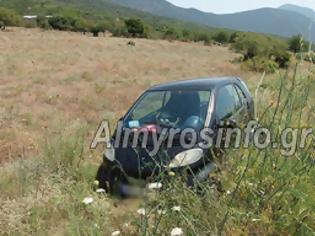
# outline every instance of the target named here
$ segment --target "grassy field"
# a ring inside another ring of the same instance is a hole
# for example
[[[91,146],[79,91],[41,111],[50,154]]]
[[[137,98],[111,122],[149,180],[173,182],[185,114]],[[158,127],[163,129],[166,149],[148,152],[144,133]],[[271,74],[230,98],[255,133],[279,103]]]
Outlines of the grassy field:
[[[59,122],[70,123],[78,119],[94,128],[89,130],[90,137],[99,122],[103,119],[115,120],[121,116],[143,90],[155,84],[167,81],[206,76],[238,75],[254,83],[259,79],[260,75],[246,73],[241,71],[239,65],[230,62],[239,56],[232,53],[226,48],[213,46],[207,47],[200,44],[192,44],[177,42],[170,43],[166,41],[135,40],[136,47],[127,46],[128,39],[110,38],[97,38],[87,37],[79,34],[63,32],[45,32],[34,29],[23,29],[13,28],[12,32],[0,33],[1,67],[0,87],[1,105],[1,129],[0,133],[1,153],[0,161],[6,160],[20,156],[26,156],[31,153],[38,153],[38,141],[45,132],[59,127]]]
[[[135,39],[136,47],[127,46],[128,39],[102,37],[94,38],[74,33],[47,31],[32,29],[12,28],[7,32],[0,32],[0,190],[0,231],[5,235],[46,235],[110,235],[115,230],[120,230],[125,235],[150,235],[155,233],[167,235],[172,227],[179,226],[184,227],[188,235],[211,235],[220,232],[219,217],[224,218],[229,205],[233,211],[229,213],[232,217],[224,231],[229,235],[253,232],[257,234],[271,234],[277,232],[284,235],[291,233],[290,228],[276,225],[286,221],[302,225],[294,228],[296,233],[314,233],[314,182],[314,168],[297,180],[291,175],[296,191],[306,188],[305,192],[301,191],[302,204],[296,204],[297,208],[282,214],[296,214],[296,221],[284,218],[279,220],[272,210],[282,196],[277,196],[276,201],[269,204],[253,197],[256,191],[245,191],[248,186],[243,189],[236,205],[225,196],[219,201],[213,197],[200,199],[181,187],[174,187],[185,199],[177,197],[169,201],[171,193],[167,191],[154,200],[145,201],[147,208],[152,207],[158,198],[165,208],[175,204],[182,204],[183,214],[177,217],[174,212],[167,213],[165,219],[158,226],[152,218],[138,219],[135,211],[145,203],[140,200],[131,200],[119,202],[93,192],[93,183],[97,166],[101,160],[101,150],[91,151],[87,149],[100,120],[109,119],[113,124],[145,89],[157,83],[188,78],[232,75],[242,77],[249,85],[253,93],[261,78],[261,74],[243,71],[240,64],[233,62],[240,56],[230,51],[228,47],[206,46],[202,44],[139,39]],[[314,115],[313,104],[307,100],[303,106],[301,97],[307,88],[311,88],[310,98],[314,98],[314,74],[309,64],[303,64],[298,67],[298,76],[293,76],[294,66],[292,66],[288,77],[277,74],[266,76],[263,81],[265,89],[259,90],[258,110],[261,114],[270,104],[270,110],[265,119],[272,117],[272,111],[277,108],[278,87],[283,78],[287,79],[284,97],[280,104],[283,109],[275,126],[282,126],[283,116],[291,116],[294,125],[314,125]],[[223,178],[233,187],[231,173],[237,174],[242,172],[242,167],[251,166],[248,176],[253,186],[260,185],[255,175],[258,167],[253,163],[249,165],[244,157],[239,157],[240,168],[237,173],[232,171]],[[293,161],[283,172],[279,171],[279,176],[268,173],[269,179],[260,178],[270,185],[268,189],[265,185],[266,197],[271,197],[277,187],[283,185],[272,182],[279,177],[285,180],[285,174],[292,173],[291,165],[299,166]],[[95,201],[86,207],[81,201],[88,196],[92,196]],[[291,93],[291,86],[294,77],[298,78],[298,90]],[[302,122],[297,124],[298,119],[296,111],[303,112]],[[262,210],[253,214],[250,209],[256,207]],[[205,208],[214,210],[201,213],[197,211]],[[294,200],[284,194],[282,198],[287,201]],[[213,220],[206,220],[206,214],[213,215]],[[194,198],[193,205],[187,202]],[[268,155],[279,155],[269,151]],[[180,186],[179,182],[174,181],[175,186]],[[248,217],[258,219],[251,222]],[[306,152],[299,157],[309,156]],[[304,186],[298,185],[302,179]],[[193,221],[201,217],[205,220]],[[232,230],[236,224],[239,228]],[[229,163],[231,167],[237,164]]]

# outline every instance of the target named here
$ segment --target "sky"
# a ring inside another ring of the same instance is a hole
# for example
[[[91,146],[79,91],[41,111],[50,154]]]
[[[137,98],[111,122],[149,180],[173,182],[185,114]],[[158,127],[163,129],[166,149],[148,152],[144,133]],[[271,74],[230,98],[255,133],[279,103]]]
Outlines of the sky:
[[[250,10],[265,7],[278,7],[284,4],[290,3],[291,4],[295,4],[300,6],[312,8],[315,11],[315,0],[166,0],[176,5],[187,8],[193,7],[203,11],[215,13],[219,14],[228,13],[241,12],[239,11]]]

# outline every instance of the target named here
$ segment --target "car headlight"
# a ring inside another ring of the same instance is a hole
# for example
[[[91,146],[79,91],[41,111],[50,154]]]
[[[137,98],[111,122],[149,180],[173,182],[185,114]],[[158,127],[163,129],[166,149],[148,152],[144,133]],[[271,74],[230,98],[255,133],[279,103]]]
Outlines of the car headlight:
[[[111,147],[105,149],[104,156],[106,158],[110,161],[113,162],[115,159],[115,149],[111,144]]]
[[[203,150],[199,148],[195,148],[197,149],[193,149],[182,152],[176,155],[174,159],[170,162],[169,167],[172,168],[176,168],[181,167],[188,166],[197,162],[203,157]]]

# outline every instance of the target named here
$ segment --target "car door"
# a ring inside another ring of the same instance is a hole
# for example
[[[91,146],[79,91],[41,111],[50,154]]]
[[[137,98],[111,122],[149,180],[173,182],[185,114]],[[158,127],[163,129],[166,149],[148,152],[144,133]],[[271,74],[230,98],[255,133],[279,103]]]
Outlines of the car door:
[[[217,124],[221,122],[221,123],[228,119],[233,119],[237,123],[242,122],[242,113],[243,107],[242,102],[239,96],[234,84],[231,83],[220,88],[216,97],[215,113],[216,115]]]
[[[241,128],[245,127],[250,120],[250,117],[248,104],[246,96],[239,86],[236,84],[234,84],[235,91],[237,92],[239,98],[240,104],[238,112],[238,124]]]
[[[216,126],[215,131],[216,129],[216,147],[214,150],[215,155],[218,156],[225,152],[223,151],[226,139],[226,133],[222,133],[222,138],[220,138],[219,133],[220,128],[229,128],[225,126],[226,121],[231,121],[235,124],[235,128],[243,126],[244,122],[243,114],[244,110],[244,107],[241,100],[239,95],[233,83],[231,83],[220,88],[217,93],[215,105]]]

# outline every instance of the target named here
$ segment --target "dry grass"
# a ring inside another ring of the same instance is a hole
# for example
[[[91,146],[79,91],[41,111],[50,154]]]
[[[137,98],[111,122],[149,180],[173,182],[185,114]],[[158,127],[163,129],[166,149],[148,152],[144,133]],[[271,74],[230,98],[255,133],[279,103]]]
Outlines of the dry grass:
[[[38,152],[38,142],[45,130],[53,129],[55,123],[59,124],[59,121],[70,122],[77,119],[84,121],[95,128],[101,119],[117,120],[140,94],[145,89],[155,84],[167,81],[198,77],[225,76],[239,76],[245,79],[254,88],[260,79],[260,74],[242,71],[240,65],[231,62],[239,56],[231,52],[228,48],[215,46],[205,46],[195,43],[171,42],[156,40],[135,39],[136,47],[127,46],[128,39],[112,38],[93,38],[74,33],[47,31],[32,29],[11,28],[10,32],[0,33],[0,128],[0,162],[18,156],[27,156]],[[87,139],[91,139],[93,128]]]
[[[40,154],[42,141],[45,136],[56,133],[63,127],[67,127],[72,123],[79,122],[88,128],[85,144],[89,143],[99,122],[103,119],[117,120],[143,90],[154,84],[172,80],[203,76],[244,75],[240,70],[240,65],[230,63],[237,55],[222,47],[207,47],[200,44],[135,39],[136,47],[127,46],[128,39],[110,38],[93,38],[74,33],[46,31],[31,29],[12,28],[10,32],[0,33],[0,162],[4,162],[0,170],[5,190],[1,198],[1,231],[14,233],[29,232],[45,227],[54,232],[61,219],[69,227],[77,224],[75,218],[70,216],[65,217],[73,208],[65,198],[80,198],[75,200],[79,204],[84,192],[88,194],[88,187],[83,191],[71,193],[67,186],[73,185],[70,180],[62,180],[62,184],[56,184],[55,173],[46,173],[35,159],[25,160]],[[139,205],[135,202],[128,202],[116,208],[111,206],[113,227],[121,227],[130,210],[134,211]],[[88,162],[100,163],[100,155],[95,152],[87,152]],[[48,211],[51,215],[51,223],[47,218]],[[34,171],[39,172],[39,176],[33,176]],[[59,206],[64,201],[69,205]],[[35,210],[34,216],[28,216]]]
[[[241,71],[239,64],[232,64],[231,60],[239,56],[231,52],[227,48],[214,46],[210,47],[199,44],[161,41],[155,41],[140,39],[135,40],[137,47],[130,47],[126,45],[128,39],[110,38],[93,38],[74,33],[58,32],[46,32],[34,29],[25,29],[13,28],[10,32],[0,33],[0,74],[0,162],[18,156],[27,156],[38,152],[38,142],[45,130],[57,128],[53,125],[59,121],[70,122],[79,118],[95,128],[100,121],[105,118],[113,121],[120,117],[141,92],[152,85],[167,81],[196,77],[234,75],[244,77],[251,81],[258,81],[259,75]],[[92,128],[88,138],[95,132]]]

